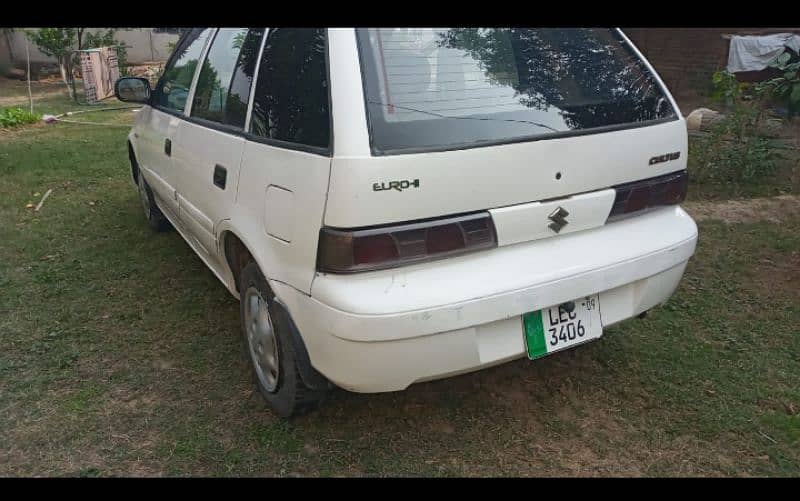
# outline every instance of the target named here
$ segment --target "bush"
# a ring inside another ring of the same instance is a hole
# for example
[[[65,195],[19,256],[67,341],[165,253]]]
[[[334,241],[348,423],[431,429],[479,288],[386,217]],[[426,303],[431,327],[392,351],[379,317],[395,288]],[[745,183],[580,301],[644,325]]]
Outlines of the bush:
[[[789,52],[783,51],[769,66],[782,72],[782,76],[770,80],[762,84],[761,90],[769,94],[780,102],[786,105],[790,117],[800,114],[800,60],[793,60],[792,56]]]
[[[736,185],[775,174],[776,156],[773,152],[769,139],[763,136],[761,132],[765,114],[763,102],[764,93],[759,89],[746,84],[739,83],[734,76],[725,72],[717,72],[713,79],[715,90],[713,96],[727,105],[728,112],[712,125],[708,134],[698,138],[692,142],[690,156],[692,160],[692,179],[698,183],[722,184],[729,183]]]
[[[707,136],[698,138],[692,145],[693,168],[692,177],[699,183],[731,183],[738,184],[760,177],[773,175],[776,167],[775,156],[770,147],[770,139],[754,134],[757,127],[751,113],[733,112],[716,122]]]
[[[41,115],[23,110],[19,108],[8,108],[4,109],[0,109],[0,128],[10,128],[19,126],[24,124],[37,122],[37,121],[41,120]]]

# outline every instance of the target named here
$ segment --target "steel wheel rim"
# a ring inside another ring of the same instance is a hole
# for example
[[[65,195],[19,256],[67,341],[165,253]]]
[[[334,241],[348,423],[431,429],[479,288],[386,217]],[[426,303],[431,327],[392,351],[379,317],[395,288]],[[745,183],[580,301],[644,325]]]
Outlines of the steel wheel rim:
[[[257,376],[260,382],[267,391],[271,393],[277,389],[279,374],[279,363],[277,342],[267,303],[262,297],[259,291],[253,287],[249,287],[243,300],[245,311],[244,320],[247,337],[248,350]]]
[[[146,218],[150,219],[150,212],[151,214],[150,205],[150,201],[147,193],[145,183],[140,172],[139,177],[139,181],[138,185],[139,189],[139,194],[142,205]]]

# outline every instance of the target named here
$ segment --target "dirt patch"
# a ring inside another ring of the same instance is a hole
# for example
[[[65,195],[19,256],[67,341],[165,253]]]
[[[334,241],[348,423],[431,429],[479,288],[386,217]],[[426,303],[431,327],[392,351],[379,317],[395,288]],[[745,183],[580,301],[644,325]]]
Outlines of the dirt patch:
[[[771,252],[758,257],[757,262],[753,268],[752,274],[754,278],[752,282],[758,293],[764,297],[779,299],[789,297],[793,294],[797,294],[797,285],[800,281],[800,252],[794,252],[788,255],[775,252]]]
[[[751,223],[761,221],[779,222],[800,216],[800,196],[794,195],[783,195],[774,197],[739,200],[731,200],[719,202],[690,202],[683,205],[690,215],[698,221],[711,220],[720,220],[728,224],[743,223]]]

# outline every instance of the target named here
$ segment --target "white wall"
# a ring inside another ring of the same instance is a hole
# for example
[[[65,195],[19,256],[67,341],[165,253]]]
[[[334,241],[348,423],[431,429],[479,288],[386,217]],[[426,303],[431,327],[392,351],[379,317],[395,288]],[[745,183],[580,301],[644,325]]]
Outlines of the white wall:
[[[129,63],[139,63],[149,61],[153,61],[164,62],[170,56],[170,51],[168,47],[168,43],[173,42],[177,42],[179,36],[175,34],[163,33],[156,33],[148,28],[141,28],[129,31],[118,31],[115,37],[127,46],[127,55]]]
[[[135,28],[130,30],[121,30],[116,33],[116,38],[127,45],[127,59],[129,64],[137,64],[152,61],[163,62],[169,57],[168,43],[177,41],[178,35],[163,33],[154,33],[151,28]],[[21,31],[15,31],[11,37],[13,58],[17,61],[26,61],[25,49],[26,35]],[[29,41],[31,62],[37,63],[46,62],[55,62],[54,58],[43,55],[34,44]],[[99,30],[93,28],[86,31],[94,32]]]

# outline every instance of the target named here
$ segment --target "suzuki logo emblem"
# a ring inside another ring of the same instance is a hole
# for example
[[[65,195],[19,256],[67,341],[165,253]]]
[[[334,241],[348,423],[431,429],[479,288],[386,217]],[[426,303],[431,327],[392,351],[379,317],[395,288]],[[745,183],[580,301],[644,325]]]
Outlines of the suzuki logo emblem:
[[[569,212],[562,207],[559,207],[547,217],[552,222],[547,226],[556,233],[559,233],[563,227],[565,227],[568,223],[565,217],[569,215]]]

